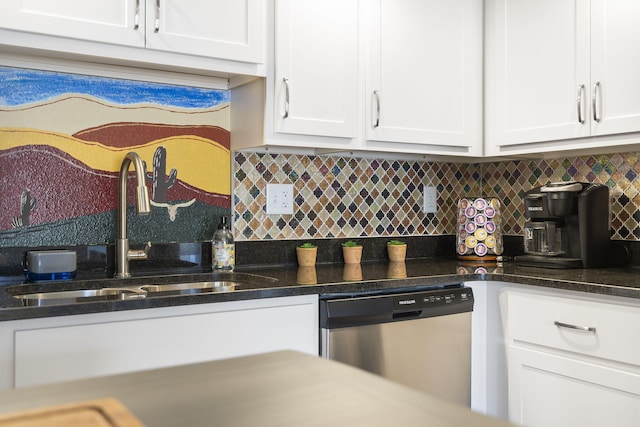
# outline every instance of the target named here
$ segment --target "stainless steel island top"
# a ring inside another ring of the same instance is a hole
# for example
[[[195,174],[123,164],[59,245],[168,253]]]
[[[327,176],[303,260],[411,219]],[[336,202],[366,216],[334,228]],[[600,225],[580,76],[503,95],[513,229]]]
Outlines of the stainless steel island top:
[[[176,367],[19,389],[0,393],[0,414],[53,405],[111,397],[117,399],[148,427],[177,426],[302,426],[388,426],[392,425],[441,427],[476,426],[506,427],[511,424],[475,413],[464,407],[445,402],[357,369],[335,362],[295,352],[285,351]]]

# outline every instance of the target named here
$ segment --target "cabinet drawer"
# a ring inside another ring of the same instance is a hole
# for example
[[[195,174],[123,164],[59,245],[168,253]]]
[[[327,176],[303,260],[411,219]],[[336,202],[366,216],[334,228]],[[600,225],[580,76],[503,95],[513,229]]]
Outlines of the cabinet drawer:
[[[507,324],[508,335],[514,343],[528,343],[631,364],[640,365],[640,307],[629,306],[518,292],[509,292],[507,296],[508,318]],[[577,327],[582,329],[575,329],[571,326]]]

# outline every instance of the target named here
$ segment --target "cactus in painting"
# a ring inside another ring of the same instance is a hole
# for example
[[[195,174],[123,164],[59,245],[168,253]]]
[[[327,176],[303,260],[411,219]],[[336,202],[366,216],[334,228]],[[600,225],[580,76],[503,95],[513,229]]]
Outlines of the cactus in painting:
[[[154,153],[153,162],[153,171],[145,173],[148,180],[152,182],[152,201],[159,203],[166,203],[166,193],[168,189],[172,187],[175,183],[177,175],[177,169],[172,169],[167,179],[166,172],[166,151],[165,147],[158,147]]]
[[[12,226],[16,228],[29,225],[30,221],[29,217],[31,212],[35,209],[36,199],[31,197],[29,189],[25,189],[22,193],[20,199],[20,217],[14,217],[12,221]]]

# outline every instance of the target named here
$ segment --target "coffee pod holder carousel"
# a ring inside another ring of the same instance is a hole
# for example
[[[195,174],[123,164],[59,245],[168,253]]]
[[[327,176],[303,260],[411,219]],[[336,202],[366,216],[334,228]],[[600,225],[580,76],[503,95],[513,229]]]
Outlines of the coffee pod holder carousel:
[[[503,252],[503,246],[500,207],[500,200],[493,198],[461,198],[458,203],[458,215],[456,239],[457,250],[457,258],[472,263],[486,262],[491,263],[499,260]]]

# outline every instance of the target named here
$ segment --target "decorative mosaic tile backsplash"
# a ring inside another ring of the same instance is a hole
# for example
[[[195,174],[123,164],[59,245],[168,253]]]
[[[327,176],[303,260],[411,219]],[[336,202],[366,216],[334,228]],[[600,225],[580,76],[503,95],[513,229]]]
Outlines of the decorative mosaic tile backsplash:
[[[554,181],[574,180],[607,184],[610,189],[612,238],[618,240],[640,240],[640,180],[635,180],[640,171],[640,152],[540,160],[509,161],[479,164],[440,163],[417,161],[404,161],[236,152],[234,158],[232,182],[235,208],[234,226],[236,238],[240,240],[342,238],[456,234],[457,200],[462,197],[498,197],[502,202],[503,233],[514,235],[521,234],[524,223],[522,198],[526,190]],[[294,215],[266,215],[266,183],[289,183],[294,185]],[[422,191],[424,186],[436,186],[438,193],[438,211],[435,215],[422,213]]]

